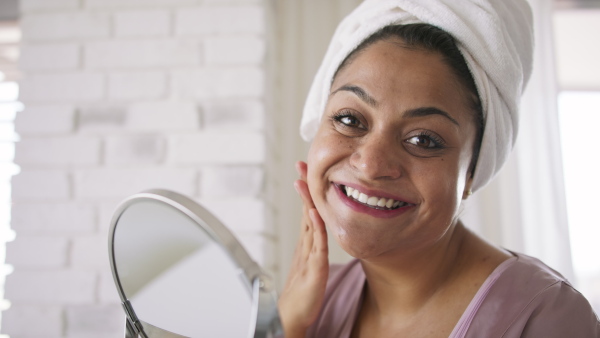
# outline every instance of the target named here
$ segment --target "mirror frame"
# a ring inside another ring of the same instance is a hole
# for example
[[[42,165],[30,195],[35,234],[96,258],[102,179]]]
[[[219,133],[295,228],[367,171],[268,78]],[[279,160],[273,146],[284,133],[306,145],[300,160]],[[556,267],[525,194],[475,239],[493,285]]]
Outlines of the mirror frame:
[[[142,201],[157,201],[169,205],[185,215],[190,219],[216,243],[222,247],[240,270],[241,274],[245,279],[248,292],[251,297],[251,318],[248,337],[262,338],[281,333],[282,331],[277,308],[277,298],[272,279],[262,271],[260,267],[250,256],[228,228],[207,210],[188,197],[172,191],[161,189],[153,189],[130,196],[119,204],[113,215],[111,222],[108,242],[109,256],[112,275],[126,316],[125,331],[125,337],[148,337],[144,330],[148,325],[138,318],[121,285],[116,265],[114,246],[114,237],[118,222],[125,210],[134,203]]]

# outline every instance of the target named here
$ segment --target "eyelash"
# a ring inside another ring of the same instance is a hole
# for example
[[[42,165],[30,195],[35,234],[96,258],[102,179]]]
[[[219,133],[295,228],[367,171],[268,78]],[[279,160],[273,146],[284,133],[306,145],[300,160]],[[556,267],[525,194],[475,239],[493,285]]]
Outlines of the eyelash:
[[[419,131],[418,134],[409,137],[402,142],[404,142],[416,147],[420,148],[424,150],[437,150],[444,149],[445,141],[440,137],[434,133],[427,131]],[[331,115],[330,119],[339,126],[344,128],[355,129],[360,129],[364,130],[366,128],[360,120],[355,113],[350,110],[341,110]],[[424,147],[410,142],[408,141],[416,138],[425,138],[432,143],[432,147]],[[357,125],[353,125],[343,122],[343,118],[350,118],[356,121]]]
[[[343,110],[336,112],[331,116],[331,120],[337,124],[338,124],[345,128],[353,128],[364,129],[366,128],[360,120],[356,115],[356,114],[349,110]],[[357,125],[353,125],[343,122],[344,117],[345,118],[349,118],[354,119]]]
[[[434,150],[443,149],[444,147],[445,142],[442,138],[435,134],[428,131],[421,131],[416,135],[414,135],[406,139],[404,142],[408,143],[415,146],[430,150]],[[409,142],[409,140],[417,138],[423,138],[423,137],[430,141],[433,145],[434,146],[428,147],[422,147],[413,143]]]

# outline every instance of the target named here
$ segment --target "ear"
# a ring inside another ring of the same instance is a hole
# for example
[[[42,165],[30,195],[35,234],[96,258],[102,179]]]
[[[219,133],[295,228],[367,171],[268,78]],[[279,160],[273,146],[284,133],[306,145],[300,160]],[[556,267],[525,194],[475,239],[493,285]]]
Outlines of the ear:
[[[470,197],[473,193],[471,187],[472,189],[473,179],[473,175],[469,175],[464,188],[463,195],[462,199],[465,200]]]

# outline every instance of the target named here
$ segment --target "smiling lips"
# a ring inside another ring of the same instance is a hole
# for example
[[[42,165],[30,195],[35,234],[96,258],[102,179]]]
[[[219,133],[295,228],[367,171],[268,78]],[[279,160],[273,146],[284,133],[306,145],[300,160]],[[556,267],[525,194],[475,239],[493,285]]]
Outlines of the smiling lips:
[[[409,203],[388,198],[367,195],[361,192],[357,189],[347,186],[341,186],[342,190],[350,198],[361,203],[362,204],[375,209],[382,210],[392,210],[400,208],[409,205]]]

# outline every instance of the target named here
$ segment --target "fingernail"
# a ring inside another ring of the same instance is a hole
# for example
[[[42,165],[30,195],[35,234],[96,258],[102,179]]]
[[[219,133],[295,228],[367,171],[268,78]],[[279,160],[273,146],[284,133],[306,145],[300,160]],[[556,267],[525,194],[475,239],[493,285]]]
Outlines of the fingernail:
[[[300,194],[299,185],[298,187],[298,182],[296,181],[294,181],[293,185],[297,193]]]

